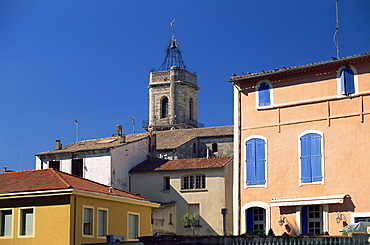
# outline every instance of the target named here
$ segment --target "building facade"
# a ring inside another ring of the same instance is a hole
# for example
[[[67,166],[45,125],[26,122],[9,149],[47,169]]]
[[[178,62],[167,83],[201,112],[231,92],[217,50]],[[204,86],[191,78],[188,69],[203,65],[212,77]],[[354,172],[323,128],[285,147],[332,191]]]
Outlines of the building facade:
[[[134,167],[130,172],[132,180],[132,192],[149,197],[153,201],[161,203],[160,207],[153,210],[153,234],[173,234],[188,235],[192,234],[192,229],[182,223],[182,218],[186,213],[191,214],[196,214],[195,227],[195,234],[204,235],[222,235],[226,233],[232,232],[232,191],[232,156],[226,156],[222,157],[200,158],[170,160],[158,159],[149,159]],[[225,229],[222,213],[223,208],[230,214],[225,216]]]
[[[367,147],[370,143],[370,53],[363,54],[300,66],[241,76],[234,76],[230,80],[234,85],[235,130],[234,147],[234,234],[260,230],[267,232],[271,227],[276,234],[288,233],[292,235],[319,234],[327,232],[332,235],[340,234],[339,230],[347,224],[370,219],[370,207],[367,199],[366,186],[370,172],[367,162],[370,156]]]
[[[123,136],[117,125],[118,131],[115,136],[81,141],[62,147],[59,141],[57,141],[55,149],[45,152],[36,154],[36,169],[52,168],[81,177],[124,190],[129,191],[129,178],[128,173],[130,169],[139,163],[147,159],[147,155],[152,153],[155,150],[153,136],[151,133],[145,133],[126,135]]]
[[[0,244],[34,244],[77,245],[89,243],[101,243],[106,241],[106,235],[114,234],[123,236],[125,241],[135,241],[140,236],[151,235],[151,209],[160,206],[147,199],[124,191],[51,169],[0,173],[0,210],[1,214],[0,231]]]

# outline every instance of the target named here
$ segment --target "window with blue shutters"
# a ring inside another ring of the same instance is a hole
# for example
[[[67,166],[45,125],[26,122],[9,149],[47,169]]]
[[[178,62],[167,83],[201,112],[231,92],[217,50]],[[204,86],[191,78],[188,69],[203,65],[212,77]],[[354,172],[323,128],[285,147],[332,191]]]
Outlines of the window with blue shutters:
[[[320,182],[323,180],[322,168],[322,135],[315,133],[309,133],[300,137],[300,151],[301,149],[300,158],[300,164],[301,174],[300,179],[301,183],[305,183]]]
[[[253,138],[246,142],[246,185],[264,185],[266,182],[265,169],[266,161],[266,157],[265,153],[266,149],[266,143],[264,139],[257,138]]]
[[[340,73],[341,94],[346,95],[347,95],[355,93],[355,89],[354,74],[353,70],[348,67],[345,67],[347,68],[342,69]]]
[[[258,106],[269,106],[271,103],[270,89],[270,85],[266,82],[263,82],[258,85]]]

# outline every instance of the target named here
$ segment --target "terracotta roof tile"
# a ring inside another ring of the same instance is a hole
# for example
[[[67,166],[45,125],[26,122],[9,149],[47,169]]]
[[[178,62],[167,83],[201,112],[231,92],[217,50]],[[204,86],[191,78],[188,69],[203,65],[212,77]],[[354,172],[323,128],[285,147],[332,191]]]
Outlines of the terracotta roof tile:
[[[305,71],[308,69],[314,69],[319,66],[323,66],[344,65],[342,64],[353,60],[362,60],[360,59],[369,60],[370,58],[370,52],[365,53],[346,57],[332,59],[327,61],[317,62],[299,66],[294,66],[286,68],[277,68],[273,70],[269,71],[264,71],[259,73],[255,73],[244,75],[238,76],[234,76],[229,79],[229,82],[235,82],[244,80],[249,79],[258,78],[266,76],[274,75],[278,75],[282,73]]]
[[[112,192],[109,191],[110,187],[105,185],[72,175],[52,169],[44,169],[38,170],[21,171],[0,173],[0,194],[9,193],[36,191],[58,190],[63,189],[74,189],[87,191],[105,194],[114,196],[118,196],[140,200],[147,201],[151,201],[148,199],[116,188],[112,188]]]
[[[162,131],[157,131],[156,136],[157,150],[171,149],[176,148],[189,141],[197,137],[206,137],[217,136],[228,135],[233,136],[233,126],[220,126],[218,127],[199,128],[187,129],[182,129]]]
[[[159,171],[180,170],[203,169],[218,168],[222,168],[233,159],[233,156],[225,156],[221,157],[203,158],[179,159],[172,160],[158,159],[149,159],[137,165],[130,170],[131,173],[138,172],[152,172]]]

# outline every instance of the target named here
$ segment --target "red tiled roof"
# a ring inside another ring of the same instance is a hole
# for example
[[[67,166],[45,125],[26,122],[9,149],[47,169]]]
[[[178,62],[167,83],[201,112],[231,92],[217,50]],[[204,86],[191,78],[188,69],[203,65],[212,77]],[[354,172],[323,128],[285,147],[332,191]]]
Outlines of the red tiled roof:
[[[172,160],[158,159],[148,159],[132,168],[129,172],[151,172],[158,171],[181,170],[201,169],[218,168],[222,168],[233,159],[233,156],[225,156],[221,157],[203,158],[179,159]]]
[[[105,185],[72,175],[49,168],[49,169],[21,171],[0,173],[0,194],[9,193],[55,190],[68,189],[74,189],[99,193],[104,194],[129,198],[146,201],[151,201],[148,199],[119,189],[111,188],[112,192],[108,192],[110,187]]]

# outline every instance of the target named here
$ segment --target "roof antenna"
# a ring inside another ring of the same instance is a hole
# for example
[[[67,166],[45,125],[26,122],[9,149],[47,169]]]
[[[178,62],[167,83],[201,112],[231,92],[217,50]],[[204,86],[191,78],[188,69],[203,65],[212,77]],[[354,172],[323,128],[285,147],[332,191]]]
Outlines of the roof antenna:
[[[336,0],[336,28],[334,36],[334,41],[336,48],[336,55],[338,59],[340,57],[339,40],[339,25],[338,8],[338,0]]]
[[[78,123],[79,124],[78,120],[75,120],[76,130],[76,142],[78,142],[78,125],[79,127]]]
[[[133,134],[135,134],[135,119],[132,115],[131,117],[133,128]]]

